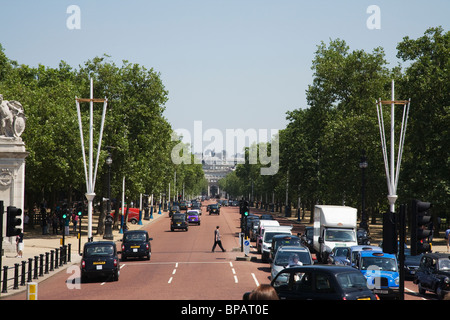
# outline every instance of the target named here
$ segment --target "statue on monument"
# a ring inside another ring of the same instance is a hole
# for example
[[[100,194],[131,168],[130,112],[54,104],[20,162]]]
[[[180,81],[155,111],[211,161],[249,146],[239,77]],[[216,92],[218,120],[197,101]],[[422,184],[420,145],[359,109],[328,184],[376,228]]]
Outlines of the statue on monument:
[[[0,138],[6,137],[11,138],[19,138],[23,132],[25,128],[25,120],[24,109],[20,102],[13,100],[3,100],[3,96],[4,95],[0,94]]]

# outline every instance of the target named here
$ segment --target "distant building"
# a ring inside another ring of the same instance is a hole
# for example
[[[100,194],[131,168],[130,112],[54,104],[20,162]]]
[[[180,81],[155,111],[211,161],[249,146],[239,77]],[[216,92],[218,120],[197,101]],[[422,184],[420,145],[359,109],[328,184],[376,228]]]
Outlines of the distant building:
[[[237,163],[243,163],[244,159],[243,155],[237,154],[233,157],[225,158],[225,152],[221,153],[217,153],[211,152],[210,155],[203,155],[196,154],[196,156],[202,159],[202,165],[205,176],[208,182],[208,196],[213,197],[219,195],[220,197],[225,196],[219,187],[218,181],[226,176],[226,175],[235,170]]]

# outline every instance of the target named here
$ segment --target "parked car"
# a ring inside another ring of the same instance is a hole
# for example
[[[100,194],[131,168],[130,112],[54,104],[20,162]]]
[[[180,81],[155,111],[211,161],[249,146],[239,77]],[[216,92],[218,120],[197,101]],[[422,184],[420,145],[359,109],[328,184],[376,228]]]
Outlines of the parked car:
[[[189,223],[194,223],[200,225],[201,221],[200,219],[200,215],[198,210],[188,210],[187,213],[187,218]]]
[[[309,250],[305,247],[296,245],[298,246],[283,246],[278,249],[272,263],[271,268],[271,279],[274,279],[279,272],[284,269],[288,267],[292,267],[300,265],[312,265],[313,261]]]
[[[211,215],[213,213],[220,215],[220,208],[219,204],[213,204],[209,205],[209,215]]]
[[[421,295],[428,291],[435,293],[439,299],[444,299],[444,297],[450,293],[450,255],[447,253],[426,253],[421,257],[420,265],[415,276],[414,283],[418,285],[418,290]]]
[[[313,300],[378,300],[378,298],[367,286],[366,279],[359,270],[346,266],[313,265],[311,266],[304,266],[287,268],[279,272],[277,276],[270,283],[275,289],[280,299]]]
[[[128,222],[130,222],[133,224],[137,224],[139,221],[140,216],[139,212],[139,208],[128,208]],[[110,215],[111,215],[112,218],[114,218],[115,211],[112,211]],[[120,207],[119,214],[119,218],[120,220],[122,210]],[[125,207],[125,214],[127,209]],[[142,218],[142,215],[141,216]]]
[[[81,281],[86,282],[88,278],[92,278],[104,276],[113,281],[117,281],[119,278],[119,274],[120,270],[119,261],[116,245],[113,241],[96,241],[94,242],[88,242],[84,245],[81,263]]]
[[[171,231],[173,231],[176,229],[182,229],[186,231],[188,231],[188,225],[187,214],[185,213],[174,213],[171,219]]]
[[[135,257],[140,258],[144,257],[149,261],[151,257],[151,246],[150,241],[154,239],[149,237],[148,232],[144,230],[131,230],[133,231],[128,231],[123,234],[122,243],[121,259],[124,261],[130,257]]]

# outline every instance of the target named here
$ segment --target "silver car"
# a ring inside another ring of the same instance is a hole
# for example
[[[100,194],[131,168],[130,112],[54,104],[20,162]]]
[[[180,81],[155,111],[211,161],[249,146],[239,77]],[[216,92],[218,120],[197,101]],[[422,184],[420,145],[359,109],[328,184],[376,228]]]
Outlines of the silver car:
[[[301,246],[285,246],[278,249],[271,267],[271,279],[274,279],[277,274],[282,270],[286,268],[303,265],[312,265],[313,261],[310,252],[308,248]]]

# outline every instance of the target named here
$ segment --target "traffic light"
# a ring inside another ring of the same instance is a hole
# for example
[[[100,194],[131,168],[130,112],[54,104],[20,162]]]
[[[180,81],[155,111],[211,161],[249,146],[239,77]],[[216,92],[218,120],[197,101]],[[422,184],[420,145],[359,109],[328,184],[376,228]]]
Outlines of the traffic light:
[[[6,235],[7,237],[11,237],[16,236],[22,233],[22,210],[13,206],[8,206],[7,209],[7,226]]]
[[[79,217],[82,216],[83,210],[83,203],[81,202],[80,201],[77,205],[77,214]]]
[[[427,239],[431,234],[432,230],[431,231],[429,225],[431,221],[431,215],[427,212],[432,206],[432,204],[428,202],[424,202],[417,200],[412,200],[411,211],[411,255],[413,256],[418,255],[422,253],[431,251],[431,245]]]
[[[243,205],[243,208],[242,212],[244,217],[247,217],[248,216],[250,211],[249,208],[248,203],[246,200]]]

